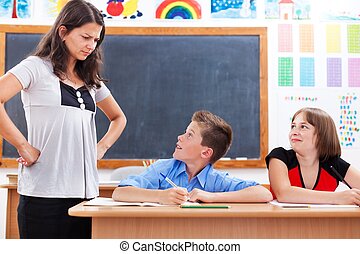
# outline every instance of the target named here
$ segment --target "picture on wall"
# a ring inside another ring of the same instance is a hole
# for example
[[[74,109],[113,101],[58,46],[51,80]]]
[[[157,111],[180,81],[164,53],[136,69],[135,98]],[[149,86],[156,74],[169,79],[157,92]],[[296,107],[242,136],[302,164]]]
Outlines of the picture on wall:
[[[35,18],[39,18],[52,19],[56,18],[63,7],[70,0],[43,0],[41,1],[34,1],[34,14]]]
[[[254,0],[211,0],[211,18],[227,18],[250,19],[255,19],[256,17],[256,1]]]
[[[358,0],[344,0],[340,1],[336,0],[328,0],[321,8],[322,14],[321,16],[323,21],[332,21],[336,20],[338,21],[345,20],[343,21],[352,20],[360,20],[360,1]]]
[[[32,16],[32,4],[33,0],[0,0],[0,18],[31,18]]]
[[[198,1],[194,0],[158,0],[157,2],[158,4],[156,8],[156,12],[155,15],[156,19],[201,19],[201,7]]]
[[[0,18],[10,18],[12,17],[13,7],[13,0],[0,0]]]
[[[92,0],[91,3],[98,8],[101,12],[105,20],[127,20],[142,19],[150,16],[150,12],[145,11],[151,9],[146,5],[150,4],[148,0]]]
[[[265,0],[265,18],[269,19],[292,20],[306,20],[311,19],[311,5],[310,0]]]

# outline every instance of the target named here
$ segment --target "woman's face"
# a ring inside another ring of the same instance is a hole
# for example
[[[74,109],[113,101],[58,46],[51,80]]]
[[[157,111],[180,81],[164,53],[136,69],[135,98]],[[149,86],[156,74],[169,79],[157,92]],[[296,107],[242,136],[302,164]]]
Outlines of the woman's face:
[[[86,59],[94,50],[96,48],[97,44],[100,39],[100,34],[102,30],[102,26],[95,23],[88,23],[80,27],[74,29],[68,33],[65,26],[61,26],[59,29],[60,36],[64,42],[70,54],[70,61],[74,61],[78,60],[82,61]]]
[[[309,152],[313,153],[316,149],[315,144],[316,146],[316,142],[315,127],[308,122],[306,120],[304,113],[299,113],[295,118],[291,125],[291,129],[289,135],[289,139],[291,146],[295,152],[303,154],[305,152]]]

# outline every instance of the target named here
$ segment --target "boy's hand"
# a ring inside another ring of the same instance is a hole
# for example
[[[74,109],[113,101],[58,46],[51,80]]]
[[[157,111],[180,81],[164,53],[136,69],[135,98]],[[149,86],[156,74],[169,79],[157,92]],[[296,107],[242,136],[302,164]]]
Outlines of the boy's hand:
[[[192,202],[198,202],[196,201],[206,202],[208,203],[213,202],[214,193],[208,192],[195,188],[189,194],[189,201]]]
[[[160,198],[160,203],[165,204],[181,204],[187,201],[188,199],[188,195],[189,195],[186,188],[182,188],[178,187],[180,188],[170,188],[165,190],[164,189]]]

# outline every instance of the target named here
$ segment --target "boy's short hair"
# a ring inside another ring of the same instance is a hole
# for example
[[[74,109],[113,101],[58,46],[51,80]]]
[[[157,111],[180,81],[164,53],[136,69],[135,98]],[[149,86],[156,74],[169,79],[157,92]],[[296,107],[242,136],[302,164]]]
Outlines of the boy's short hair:
[[[211,165],[224,156],[229,149],[232,141],[232,129],[230,125],[224,120],[218,116],[215,115],[208,111],[202,110],[194,113],[192,117],[192,121],[198,123],[199,127],[200,125],[202,140],[201,145],[209,147],[213,149],[213,154],[210,159]]]

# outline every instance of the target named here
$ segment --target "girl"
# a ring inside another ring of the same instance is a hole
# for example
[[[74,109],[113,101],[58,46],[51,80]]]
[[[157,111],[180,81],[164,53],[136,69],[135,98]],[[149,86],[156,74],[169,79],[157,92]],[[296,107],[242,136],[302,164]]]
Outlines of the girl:
[[[341,149],[338,138],[335,125],[332,119],[327,113],[320,109],[314,108],[303,108],[296,112],[292,119],[291,129],[289,135],[289,139],[292,149],[286,150],[280,147],[275,149],[266,157],[266,161],[269,171],[270,185],[273,193],[280,202],[307,203],[346,204],[353,204],[360,205],[360,171],[356,169],[344,160],[340,158],[341,153]],[[334,192],[338,185],[339,181],[343,181],[353,188],[345,191]]]

